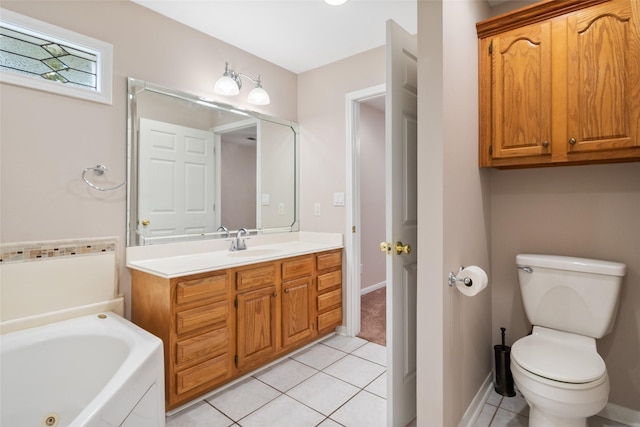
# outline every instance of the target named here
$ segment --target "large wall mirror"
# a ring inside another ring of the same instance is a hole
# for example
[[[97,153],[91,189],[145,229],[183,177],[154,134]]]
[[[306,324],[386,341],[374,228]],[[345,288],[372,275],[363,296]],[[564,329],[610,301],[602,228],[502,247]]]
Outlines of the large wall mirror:
[[[169,243],[225,237],[229,234],[243,227],[258,233],[286,232],[297,231],[297,153],[298,135],[297,124],[219,103],[136,79],[128,78],[128,220],[127,240],[129,246]]]

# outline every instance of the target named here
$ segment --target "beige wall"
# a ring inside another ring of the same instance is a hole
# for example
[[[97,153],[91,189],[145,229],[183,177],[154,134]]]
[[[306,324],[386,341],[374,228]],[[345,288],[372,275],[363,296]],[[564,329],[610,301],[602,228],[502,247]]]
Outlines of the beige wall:
[[[486,16],[488,7],[485,2],[469,1],[419,1],[418,20],[420,70],[419,74],[418,181],[419,204],[418,317],[418,424],[427,425],[456,426],[492,368],[491,345],[491,287],[474,297],[466,297],[447,285],[448,272],[457,270],[459,266],[476,264],[490,273],[490,192],[487,172],[477,168],[477,40],[474,23]]]
[[[104,194],[89,188],[81,179],[82,169],[99,164],[107,165],[114,180],[120,182],[126,178],[126,78],[130,76],[245,107],[247,89],[237,98],[222,98],[213,94],[214,83],[224,70],[224,62],[229,61],[237,70],[251,74],[261,74],[264,87],[270,94],[273,104],[260,108],[261,112],[293,121],[297,121],[297,76],[290,72],[127,1],[3,1],[1,7],[114,44],[114,66],[113,105],[104,105],[9,85],[1,84],[0,162],[1,174],[0,241],[4,243],[109,236],[119,236],[120,289],[127,297],[130,289],[130,276],[124,265],[126,194],[125,188]]]
[[[491,237],[493,289],[493,341],[498,342],[499,326],[507,327],[508,345],[529,332],[531,327],[524,314],[514,262],[517,253],[537,253],[575,256],[623,262],[627,267],[617,319],[612,333],[597,342],[598,350],[605,360],[611,383],[610,402],[636,411],[640,409],[640,303],[640,163],[582,166],[519,170],[491,170]]]
[[[360,171],[361,247],[361,262],[362,266],[361,283],[362,290],[386,281],[386,254],[379,250],[379,243],[385,241],[385,213],[386,209],[384,188],[385,184],[385,113],[362,103],[360,109],[359,135],[360,139]]]
[[[301,176],[300,218],[302,229],[309,231],[345,233],[346,217],[345,207],[333,207],[333,192],[345,192],[346,168],[345,97],[347,93],[376,86],[385,82],[385,51],[383,46],[338,62],[334,63],[298,75],[298,118],[301,134],[300,164]],[[314,205],[317,202],[321,204],[321,216],[314,216]]]

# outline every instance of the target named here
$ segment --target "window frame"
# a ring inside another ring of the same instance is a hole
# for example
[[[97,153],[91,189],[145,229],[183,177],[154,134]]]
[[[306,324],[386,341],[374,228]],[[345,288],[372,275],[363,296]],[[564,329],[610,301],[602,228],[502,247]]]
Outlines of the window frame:
[[[87,100],[110,105],[112,104],[113,71],[113,46],[109,43],[62,28],[15,12],[0,8],[0,21],[3,27],[30,35],[66,45],[75,49],[96,55],[96,89],[72,86],[56,81],[49,80],[35,76],[30,76],[0,68],[0,82]]]

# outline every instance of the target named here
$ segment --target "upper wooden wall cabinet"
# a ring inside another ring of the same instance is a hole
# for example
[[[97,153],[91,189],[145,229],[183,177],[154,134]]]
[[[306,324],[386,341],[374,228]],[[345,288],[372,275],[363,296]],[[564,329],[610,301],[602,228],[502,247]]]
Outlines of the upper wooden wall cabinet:
[[[555,1],[548,0],[478,23],[479,51],[479,107],[480,141],[479,162],[481,167],[527,167],[640,160],[640,2],[636,0],[577,0]]]

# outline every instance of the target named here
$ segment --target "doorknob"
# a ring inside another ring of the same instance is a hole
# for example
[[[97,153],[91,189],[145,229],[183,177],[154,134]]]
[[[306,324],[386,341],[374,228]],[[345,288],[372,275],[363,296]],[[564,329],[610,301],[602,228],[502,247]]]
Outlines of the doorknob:
[[[395,250],[397,255],[401,255],[402,253],[406,254],[410,254],[411,252],[411,247],[409,244],[403,245],[402,242],[398,241],[395,245]]]
[[[380,245],[380,249],[382,252],[386,252],[387,254],[391,254],[392,246],[390,243],[385,242],[381,242]]]
[[[148,226],[150,224],[150,220],[146,219],[142,220],[142,225],[144,226]]]

